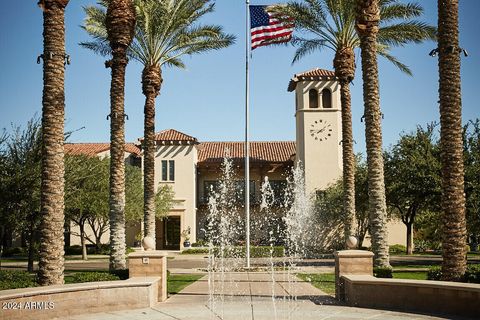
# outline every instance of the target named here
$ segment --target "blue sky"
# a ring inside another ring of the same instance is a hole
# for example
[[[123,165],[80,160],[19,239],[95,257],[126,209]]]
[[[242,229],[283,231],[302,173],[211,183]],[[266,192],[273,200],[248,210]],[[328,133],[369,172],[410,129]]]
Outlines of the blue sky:
[[[237,35],[237,44],[223,50],[185,58],[187,70],[167,68],[163,72],[164,82],[159,96],[156,101],[156,130],[174,128],[196,137],[201,141],[242,140],[244,132],[245,16],[245,4],[243,0],[217,0],[215,12],[204,19],[205,22],[223,25],[226,32]],[[42,13],[34,1],[6,1],[2,7],[3,16],[0,23],[0,128],[9,128],[11,123],[23,125],[36,114],[41,116],[42,78],[42,65],[36,65],[37,56],[42,52]],[[110,69],[103,68],[105,59],[79,47],[78,42],[88,40],[88,36],[80,27],[84,18],[82,6],[94,4],[94,0],[71,0],[66,11],[66,39],[67,53],[71,55],[72,64],[66,69],[66,130],[86,128],[73,133],[72,142],[105,142],[109,140],[109,123],[106,119],[109,109]],[[289,80],[294,74],[317,67],[332,70],[332,51],[317,52],[292,66],[293,47],[264,47],[254,50],[251,65],[251,140],[295,140],[294,113],[294,95],[286,91]],[[379,60],[381,99],[381,107],[385,117],[383,121],[384,146],[389,146],[397,140],[400,133],[414,130],[416,125],[438,120],[438,78],[437,59],[427,56],[437,43],[428,43],[396,49],[392,52],[413,70],[415,76],[409,77],[381,58]],[[478,40],[480,0],[460,1],[460,44],[471,54],[466,58],[462,57],[462,89],[463,117],[465,121],[480,116],[478,105],[478,74],[480,70],[480,45]],[[126,109],[129,119],[126,123],[126,141],[134,141],[143,135],[143,113],[144,97],[141,92],[141,65],[133,61],[127,66],[126,85]],[[362,91],[359,52],[356,52],[358,68],[352,89],[353,124],[356,152],[365,150],[364,124],[359,121],[363,113]],[[436,0],[420,1],[425,9],[424,21],[436,26]],[[251,4],[273,3],[252,0]]]

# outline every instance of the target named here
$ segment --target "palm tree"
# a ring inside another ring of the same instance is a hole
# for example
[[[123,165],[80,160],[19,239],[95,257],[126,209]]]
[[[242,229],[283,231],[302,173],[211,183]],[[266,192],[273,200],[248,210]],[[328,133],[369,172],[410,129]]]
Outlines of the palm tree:
[[[184,68],[185,66],[180,58],[185,55],[190,55],[223,48],[233,43],[235,37],[223,33],[221,27],[213,25],[199,25],[198,20],[214,10],[214,4],[207,0],[135,0],[137,22],[134,39],[129,49],[129,56],[143,64],[142,79],[142,91],[145,96],[144,115],[144,139],[143,143],[144,155],[144,224],[145,236],[149,236],[155,239],[155,187],[154,183],[155,151],[155,98],[159,95],[162,82],[162,67],[169,66]],[[101,7],[90,6],[85,8],[87,16],[84,28],[95,40],[80,45],[106,56],[111,52],[106,44],[105,29],[105,1],[100,1]]]
[[[299,36],[295,35],[292,39],[292,43],[298,46],[292,63],[296,62],[306,55],[310,54],[318,50],[329,49],[335,52],[333,64],[340,86],[342,121],[343,183],[344,189],[344,212],[346,221],[345,237],[352,235],[355,216],[355,159],[353,149],[353,144],[350,85],[355,75],[355,55],[354,50],[360,46],[360,40],[355,30],[355,0],[305,0],[305,2],[292,1],[286,6],[277,6],[272,9],[273,12],[279,12],[295,21],[295,29],[306,36]],[[412,74],[409,68],[400,62],[389,53],[392,46],[401,46],[413,42],[418,43],[434,37],[435,29],[421,22],[412,19],[422,14],[423,8],[417,4],[412,3],[402,4],[395,0],[381,1],[381,10],[385,13],[382,18],[380,29],[380,35],[377,40],[377,53],[386,58],[408,75]]]
[[[463,50],[459,47],[458,26],[458,0],[438,0],[438,35],[439,77],[440,117],[441,131],[440,136],[442,171],[442,194],[443,228],[442,251],[443,260],[442,265],[442,276],[444,280],[459,280],[466,271],[466,232],[463,153],[462,137],[461,101],[460,54]]]
[[[106,32],[106,36],[112,55],[112,59],[106,62],[106,66],[111,68],[111,82],[110,97],[111,111],[110,115],[111,121],[110,134],[111,138],[110,155],[110,186],[109,201],[110,247],[111,248],[109,270],[117,270],[126,269],[126,264],[125,251],[126,247],[125,240],[125,177],[124,150],[125,146],[124,131],[124,102],[125,70],[128,62],[127,57],[127,49],[131,42],[134,34],[135,22],[135,9],[131,0],[109,0],[105,18]]]
[[[42,218],[38,281],[42,285],[62,284],[64,280],[64,151],[63,147],[64,141],[64,116],[65,100],[64,96],[65,52],[65,38],[64,15],[68,0],[40,0],[38,4],[43,9],[43,30],[44,50],[41,56],[44,62],[43,73],[44,84],[42,102],[43,107],[42,114],[42,171],[41,194],[41,214]]]
[[[372,243],[372,250],[375,254],[374,259],[374,265],[384,267],[390,267],[389,258],[388,235],[386,225],[387,221],[386,210],[386,201],[384,177],[384,167],[382,149],[381,114],[379,96],[377,53],[377,40],[379,32],[380,18],[380,5],[378,0],[356,0],[356,28],[360,39],[363,85],[363,91],[365,126],[369,193],[369,206],[370,228]]]

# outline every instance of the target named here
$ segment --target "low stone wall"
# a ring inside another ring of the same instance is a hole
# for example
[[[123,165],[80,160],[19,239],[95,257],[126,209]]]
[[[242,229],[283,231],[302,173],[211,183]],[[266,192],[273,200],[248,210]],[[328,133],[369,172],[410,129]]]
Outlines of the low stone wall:
[[[373,252],[362,250],[342,250],[334,252],[335,262],[335,295],[338,300],[343,301],[345,300],[345,293],[343,275],[368,275],[373,276]]]
[[[51,319],[55,317],[66,317],[81,314],[101,312],[116,311],[124,309],[147,308],[157,303],[160,277],[140,277],[126,280],[83,283],[78,284],[56,285],[44,287],[26,288],[0,291],[0,300],[1,304],[0,319]]]
[[[344,275],[343,278],[345,297],[345,301],[348,305],[373,308],[431,313],[437,313],[471,317],[478,317],[480,314],[480,285],[478,284],[447,282],[443,281],[417,280],[391,279],[376,278],[369,275]]]
[[[145,278],[152,277],[159,277],[161,278],[158,284],[158,302],[164,302],[167,298],[167,262],[166,253],[159,251],[151,250],[153,251],[139,251],[128,254],[129,260],[128,264],[129,268],[129,277]]]

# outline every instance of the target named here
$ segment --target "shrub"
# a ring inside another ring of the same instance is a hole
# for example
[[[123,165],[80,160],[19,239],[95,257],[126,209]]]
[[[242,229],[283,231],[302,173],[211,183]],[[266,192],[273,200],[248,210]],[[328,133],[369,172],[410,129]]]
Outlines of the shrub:
[[[65,255],[81,255],[82,253],[82,247],[79,245],[72,245],[74,246],[69,246],[65,248]]]
[[[463,277],[462,278],[462,282],[471,283],[480,283],[480,265],[475,264],[475,265],[471,264],[466,266],[468,267],[467,268],[465,273]],[[441,280],[442,276],[442,271],[441,266],[436,266],[431,268],[430,268],[427,274],[427,279],[430,280]]]
[[[389,253],[392,254],[405,254],[406,252],[406,246],[399,244],[394,244],[389,247]]]
[[[1,270],[0,271],[0,290],[13,289],[19,288],[34,287],[37,285],[36,281],[35,276],[25,271]]]
[[[123,270],[111,270],[110,273],[115,276],[119,278],[121,280],[125,280],[129,278],[129,269],[125,269]]]
[[[94,247],[94,252],[92,253],[104,255],[109,255],[110,253],[110,248],[109,244],[100,244],[99,248],[95,247],[97,246]]]
[[[393,278],[392,269],[391,267],[375,267],[373,270],[374,276],[378,278]]]
[[[266,246],[250,246],[250,255],[252,258],[269,257],[272,251],[272,257],[283,257],[285,254],[285,250],[283,246],[272,246],[274,247]],[[224,253],[224,257],[245,257],[246,251],[245,246],[234,246],[225,248]],[[210,249],[206,248],[191,248],[183,251],[182,250],[182,254],[208,254]],[[220,248],[216,246],[213,250],[213,254],[216,256],[220,256]]]
[[[415,252],[423,253],[423,252],[427,251],[431,247],[429,242],[424,240],[418,240],[414,239],[414,248]]]
[[[181,251],[181,254],[207,254],[209,253],[209,249],[207,248],[192,248]]]
[[[132,247],[127,247],[126,249],[126,253],[127,255],[133,252],[135,252],[135,249],[131,248]]]
[[[464,282],[473,283],[480,283],[480,265],[467,265],[467,269],[464,275]]]
[[[255,247],[251,247],[251,257],[270,257],[271,254],[274,257],[283,257],[285,254],[285,248],[282,246],[272,246],[274,247],[266,246],[253,246]]]
[[[441,280],[442,275],[442,271],[440,266],[434,266],[429,269],[427,273],[427,280]]]
[[[195,243],[192,243],[191,246],[194,247],[203,247],[207,246],[207,244],[204,240],[200,240]]]
[[[3,257],[10,257],[18,255],[24,255],[24,251],[23,248],[19,247],[13,247],[9,248],[4,248],[2,254]]]
[[[120,280],[120,277],[111,273],[105,272],[77,272],[73,274],[68,282],[71,283],[82,283],[86,282],[105,281],[109,281]]]
[[[438,251],[441,249],[441,245],[439,242],[435,241],[416,239],[414,239],[414,251],[419,253],[423,253],[429,251],[429,250]]]
[[[266,246],[250,246],[250,257],[254,258],[267,257],[273,256],[274,257],[283,257],[285,254],[285,250],[283,246],[272,246],[274,247]],[[246,246],[237,246],[233,247],[226,248],[224,252],[224,257],[237,257],[237,258],[246,256]],[[220,255],[220,248],[215,247],[214,252],[215,257]]]

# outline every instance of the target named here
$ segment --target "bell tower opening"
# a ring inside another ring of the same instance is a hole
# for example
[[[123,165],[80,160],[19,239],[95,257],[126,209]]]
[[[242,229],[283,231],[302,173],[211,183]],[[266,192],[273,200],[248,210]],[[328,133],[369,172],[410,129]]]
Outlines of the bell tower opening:
[[[318,93],[316,89],[310,89],[309,92],[309,108],[315,109],[318,108]]]
[[[330,90],[326,88],[322,90],[322,106],[324,109],[328,109],[332,108],[332,95]]]

